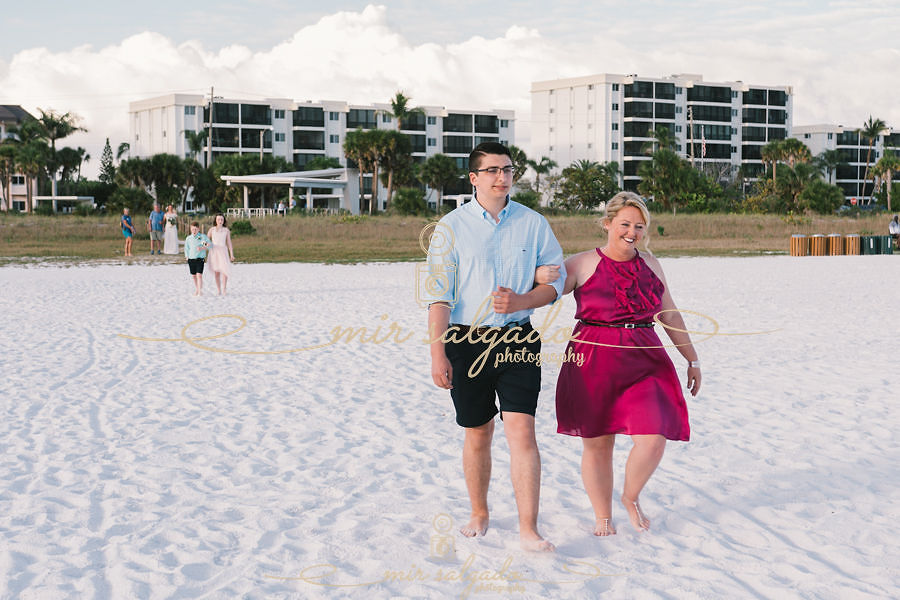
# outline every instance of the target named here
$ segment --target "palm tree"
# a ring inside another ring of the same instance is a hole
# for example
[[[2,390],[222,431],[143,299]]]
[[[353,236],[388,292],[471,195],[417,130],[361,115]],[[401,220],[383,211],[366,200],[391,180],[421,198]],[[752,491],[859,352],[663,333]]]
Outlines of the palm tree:
[[[10,140],[3,140],[0,144],[0,185],[2,187],[4,202],[4,209],[7,213],[10,211],[12,202],[11,197],[11,177],[17,173],[17,151],[16,144]]]
[[[675,150],[677,146],[677,142],[676,138],[667,127],[661,126],[656,129],[648,132],[653,140],[645,143],[642,147],[642,152],[649,155],[661,148],[671,150]]]
[[[814,162],[825,175],[829,184],[833,184],[833,176],[837,168],[848,164],[843,159],[842,153],[838,150],[832,149],[830,150],[825,150],[815,157]]]
[[[804,163],[812,161],[812,154],[808,147],[801,141],[795,138],[788,138],[781,141],[780,148],[780,153],[783,160],[792,168],[798,163]]]
[[[431,156],[421,165],[421,179],[433,190],[437,191],[437,208],[440,212],[442,202],[443,188],[459,178],[460,174],[455,159],[446,155],[438,153]]]
[[[768,142],[761,150],[761,159],[764,164],[772,164],[773,183],[777,183],[777,163],[784,159],[784,153],[782,147],[783,141],[775,139]]]
[[[397,131],[403,131],[403,122],[408,120],[413,114],[419,114],[424,115],[424,110],[420,107],[410,107],[409,104],[411,98],[406,96],[402,91],[397,91],[394,96],[390,101],[391,107],[391,111],[380,111],[389,116],[397,121]]]
[[[45,111],[39,108],[40,116],[37,120],[40,125],[42,135],[50,144],[50,151],[46,165],[51,181],[51,192],[52,196],[57,196],[57,172],[61,166],[57,155],[56,140],[64,138],[74,133],[87,130],[77,125],[80,120],[79,116],[68,112],[61,114],[57,113],[52,110]]]
[[[517,183],[520,178],[525,174],[529,165],[529,160],[525,152],[515,145],[510,145],[509,148],[511,158],[514,169],[513,176],[513,184]]]
[[[857,130],[860,135],[868,140],[868,148],[866,158],[866,166],[863,181],[863,188],[861,196],[866,197],[866,184],[868,180],[868,176],[872,149],[878,137],[888,130],[886,123],[880,119],[875,119],[870,115],[868,119],[863,125],[861,129]],[[871,194],[869,200],[867,204],[871,204]]]
[[[367,155],[364,149],[364,131],[358,127],[355,131],[351,131],[346,134],[343,144],[343,149],[345,157],[355,165],[358,171],[359,183],[359,193],[360,197],[359,202],[361,206],[364,188],[364,175],[368,168]]]
[[[387,188],[386,208],[390,206],[394,189],[394,171],[401,168],[411,160],[411,143],[408,136],[399,132],[389,130],[384,132],[383,139],[383,150],[382,161],[387,174],[386,188]]]
[[[886,184],[887,190],[887,211],[891,213],[891,191],[893,174],[900,172],[900,158],[891,153],[885,153],[873,168],[873,172],[876,176],[881,178]]]
[[[127,142],[121,142],[117,148],[116,159],[117,160],[121,161],[123,156],[128,154],[130,158],[130,144]]]
[[[558,165],[555,161],[543,155],[540,160],[541,161],[528,160],[527,163],[534,171],[536,175],[535,180],[535,187],[538,194],[541,195],[540,184],[540,176],[545,175],[550,173],[552,169],[557,167]]]
[[[205,141],[208,136],[208,129],[203,130],[198,132],[197,131],[185,130],[183,133],[192,158],[195,159],[197,155],[203,152]],[[206,159],[204,154],[204,164]],[[204,166],[208,166],[205,163]]]
[[[41,141],[33,140],[19,147],[16,161],[20,171],[31,181],[26,181],[26,212],[32,212],[32,200],[34,184],[40,174],[43,170],[47,160],[47,148]]]

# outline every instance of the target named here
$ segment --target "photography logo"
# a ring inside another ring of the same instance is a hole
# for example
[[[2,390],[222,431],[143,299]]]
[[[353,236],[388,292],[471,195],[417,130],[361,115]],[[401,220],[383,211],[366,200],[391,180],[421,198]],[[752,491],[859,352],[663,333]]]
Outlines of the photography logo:
[[[416,298],[421,307],[425,307],[437,301],[447,302],[451,308],[458,302],[458,273],[456,263],[449,262],[449,255],[454,246],[455,240],[452,230],[446,225],[438,222],[433,222],[425,226],[420,233],[419,240],[420,245],[427,258],[425,264],[416,264]]]
[[[435,516],[432,522],[435,533],[430,537],[429,552],[430,557],[434,559],[443,561],[455,559],[455,541],[452,535],[453,523],[452,518],[444,512]]]

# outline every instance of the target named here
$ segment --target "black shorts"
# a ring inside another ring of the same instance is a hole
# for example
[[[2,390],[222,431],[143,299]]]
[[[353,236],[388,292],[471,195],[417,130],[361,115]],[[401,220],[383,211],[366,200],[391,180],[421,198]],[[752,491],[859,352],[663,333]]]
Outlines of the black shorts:
[[[194,259],[188,259],[188,264],[191,275],[202,274],[204,270],[204,264],[205,260],[202,258],[196,258]]]
[[[508,338],[518,338],[521,342],[499,343],[491,349],[476,375],[470,377],[469,369],[490,346],[489,341],[480,341],[478,334],[472,333],[475,343],[465,340],[457,343],[449,342],[445,344],[445,351],[453,370],[451,396],[455,406],[457,423],[463,427],[478,427],[492,420],[498,412],[495,398],[499,398],[499,412],[506,412],[524,413],[534,416],[541,385],[541,371],[537,361],[541,348],[541,341],[535,332],[530,336],[536,340],[529,342],[524,340],[533,329],[530,323],[522,326],[520,331],[511,333]],[[496,341],[503,337],[503,333],[496,333]],[[458,333],[454,336],[461,339],[464,334]]]

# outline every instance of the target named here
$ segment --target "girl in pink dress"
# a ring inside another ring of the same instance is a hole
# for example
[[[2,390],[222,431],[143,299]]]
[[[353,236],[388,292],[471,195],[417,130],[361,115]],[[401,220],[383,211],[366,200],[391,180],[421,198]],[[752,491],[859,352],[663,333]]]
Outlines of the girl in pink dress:
[[[224,214],[218,213],[215,217],[215,225],[206,232],[212,243],[212,248],[209,254],[208,263],[214,274],[218,294],[223,296],[226,294],[227,282],[231,272],[231,264],[234,260],[234,254],[229,230],[226,226],[226,220]]]
[[[671,340],[688,363],[687,388],[696,396],[701,380],[699,361],[683,321],[669,293],[660,264],[650,252],[638,252],[637,247],[650,223],[650,215],[642,199],[632,192],[621,192],[608,202],[603,226],[609,234],[606,246],[577,254],[566,260],[567,275],[565,293],[574,290],[577,324],[567,351],[584,354],[584,363],[566,362],[561,367],[556,394],[558,433],[583,437],[582,478],[596,517],[595,536],[616,534],[611,521],[613,485],[612,458],[616,433],[630,435],[634,444],[627,460],[622,500],[634,527],[646,531],[650,524],[637,501],[640,493],[662,458],[667,439],[688,441],[690,433],[686,404],[674,366],[653,327],[654,318],[657,314]],[[537,283],[544,283],[539,269]]]

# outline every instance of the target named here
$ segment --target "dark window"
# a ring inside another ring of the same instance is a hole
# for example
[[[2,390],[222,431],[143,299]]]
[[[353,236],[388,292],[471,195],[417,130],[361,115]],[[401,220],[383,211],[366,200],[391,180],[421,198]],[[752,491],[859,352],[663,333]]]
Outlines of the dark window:
[[[731,122],[731,110],[729,107],[719,106],[698,106],[696,105],[692,107],[692,111],[694,120],[708,121]],[[721,88],[726,90],[729,88]]]
[[[641,141],[625,141],[624,144],[624,156],[644,156],[644,152],[642,152],[642,149],[647,142]]]
[[[847,131],[838,134],[837,145],[851,145],[855,146],[859,145],[859,134],[854,131]]]
[[[230,123],[237,124],[239,121],[239,104],[232,104],[214,103],[214,123]],[[204,108],[204,119],[208,121],[208,110]]]
[[[763,142],[767,141],[767,130],[763,127],[751,127],[742,127],[742,137],[743,141],[756,141]]]
[[[315,158],[320,157],[325,157],[325,154],[305,154],[295,153],[293,157],[293,164],[301,169],[309,162]]]
[[[663,83],[659,82],[655,84],[655,97],[658,99],[667,99],[674,100],[675,96],[675,85],[672,83]]]
[[[408,135],[411,145],[411,152],[426,152],[426,135]]]
[[[774,106],[785,106],[787,102],[787,93],[783,91],[777,90],[769,90],[769,105]]]
[[[213,133],[212,137],[213,147],[237,148],[239,145],[239,130],[236,128],[225,128],[213,127]]]
[[[497,116],[483,115],[474,115],[474,129],[476,133],[499,133],[499,120]]]
[[[478,145],[484,142],[499,142],[499,138],[495,137],[483,136],[474,136],[474,143],[473,148]]]
[[[688,101],[698,101],[724,103],[731,104],[731,89],[727,87],[696,85],[688,90]]]
[[[443,141],[443,150],[447,153],[463,153],[467,154],[471,152],[473,148],[472,138],[467,136],[444,136]]]
[[[742,159],[749,160],[761,160],[761,150],[762,146],[757,145],[742,144]]]
[[[260,133],[262,133],[262,142],[264,148],[272,148],[272,143],[271,132],[267,130],[241,129],[241,148],[252,148],[259,149],[260,145]]]
[[[838,148],[842,161],[850,163],[860,162],[860,151],[855,148]]]
[[[293,111],[293,125],[296,126],[319,127],[324,127],[324,109],[317,107],[299,107]]]
[[[444,186],[443,191],[444,194],[451,195],[469,194],[472,192],[472,188],[471,184],[467,178],[459,178]]]
[[[768,114],[768,124],[785,124],[786,120],[786,111],[779,109],[769,109]]]
[[[626,117],[653,118],[653,102],[632,101],[630,102],[625,102],[624,107],[624,116]]]
[[[858,188],[856,183],[837,183],[838,187],[840,187],[843,191],[845,196],[857,196],[858,192]]]
[[[884,136],[884,145],[888,147],[900,147],[900,133],[892,133]]]
[[[731,154],[731,148],[730,144],[719,144],[707,143],[706,148],[705,157],[703,154],[703,144],[695,140],[694,149],[694,156],[697,158],[730,158]]]
[[[623,174],[627,176],[636,176],[638,173],[638,168],[642,161],[630,160],[625,160],[624,163]]]
[[[472,115],[466,114],[448,114],[448,116],[443,118],[443,130],[449,132],[472,132],[473,130]]]
[[[859,172],[861,168],[853,165],[839,165],[836,169],[836,179],[841,180],[854,180],[862,178],[862,174]],[[863,171],[864,167],[862,167]]]
[[[745,123],[766,123],[766,109],[748,108],[742,108],[742,121]]]
[[[267,125],[271,123],[269,107],[264,105],[241,104],[241,124],[260,125]]]
[[[700,139],[704,137],[708,140],[731,140],[731,126],[715,125],[694,125],[694,135],[695,139]]]
[[[373,129],[377,127],[376,119],[374,110],[360,109],[350,109],[347,118],[347,129],[354,129],[359,128],[366,129]]]
[[[653,82],[642,82],[638,81],[631,84],[625,84],[624,89],[624,98],[653,98]]]
[[[402,123],[403,130],[424,131],[426,127],[426,116],[420,113],[411,113]]]
[[[780,128],[769,128],[768,130],[769,140],[782,140],[786,138],[786,129]]]
[[[295,130],[293,133],[293,149],[301,149],[324,150],[324,132],[320,131],[309,131]]]
[[[651,122],[639,121],[626,121],[624,124],[623,131],[624,137],[650,137],[649,132],[653,127]]]
[[[750,104],[765,105],[767,104],[766,100],[767,92],[765,89],[750,89],[750,90],[743,92],[743,104]]]
[[[675,105],[666,103],[655,103],[655,118],[659,119],[663,119],[674,120],[675,116]]]
[[[744,174],[748,177],[754,178],[758,176],[764,172],[764,165],[756,163],[744,163],[742,166]]]

